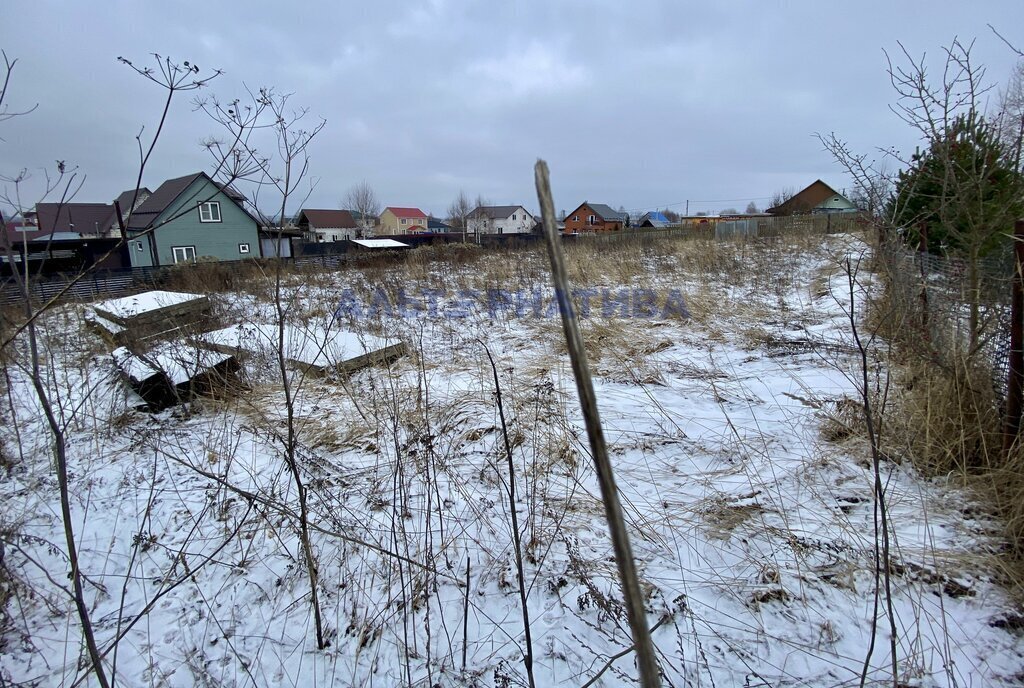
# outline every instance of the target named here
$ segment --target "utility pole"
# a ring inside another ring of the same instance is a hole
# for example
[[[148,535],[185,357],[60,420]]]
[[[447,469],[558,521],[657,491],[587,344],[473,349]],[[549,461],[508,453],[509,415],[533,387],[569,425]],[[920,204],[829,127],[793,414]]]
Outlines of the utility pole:
[[[684,216],[689,216],[689,201],[687,198],[686,203]]]

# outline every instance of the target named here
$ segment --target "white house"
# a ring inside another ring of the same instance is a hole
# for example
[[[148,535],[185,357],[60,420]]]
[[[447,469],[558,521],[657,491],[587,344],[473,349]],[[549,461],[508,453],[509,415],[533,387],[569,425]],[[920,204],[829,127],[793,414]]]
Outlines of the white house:
[[[468,219],[467,228],[470,233],[491,234],[521,234],[530,232],[536,223],[532,215],[522,205],[516,206],[480,206],[473,210]]]
[[[295,224],[302,232],[308,242],[332,242],[350,240],[356,238],[359,231],[357,223],[349,211],[345,210],[317,209],[301,209],[295,220]]]

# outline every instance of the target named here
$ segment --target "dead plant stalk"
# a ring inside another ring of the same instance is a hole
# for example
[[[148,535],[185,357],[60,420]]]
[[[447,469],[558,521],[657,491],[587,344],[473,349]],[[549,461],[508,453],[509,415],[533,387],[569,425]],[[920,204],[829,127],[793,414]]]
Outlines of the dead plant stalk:
[[[535,180],[551,264],[553,280],[568,350],[576,383],[611,537],[635,648],[642,685],[646,688],[657,688],[660,684],[660,673],[646,616],[643,597],[611,463],[609,459],[583,340],[572,302],[560,236],[556,228],[554,206],[547,163],[539,159],[535,166]]]
[[[525,580],[520,532],[516,507],[515,472],[513,456],[505,414],[499,377],[494,359],[488,347],[482,341],[478,340],[483,347],[489,361],[494,381],[496,398],[509,473],[509,485],[508,490],[510,519],[511,521],[517,573],[517,579],[521,603],[526,647],[524,655],[524,663],[530,687],[534,688],[535,684],[533,669],[533,648]]]

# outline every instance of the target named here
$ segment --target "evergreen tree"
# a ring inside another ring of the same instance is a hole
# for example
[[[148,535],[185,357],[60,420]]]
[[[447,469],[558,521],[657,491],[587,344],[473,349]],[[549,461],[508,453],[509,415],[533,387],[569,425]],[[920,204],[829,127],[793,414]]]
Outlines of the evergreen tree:
[[[1009,243],[1014,221],[1024,213],[1024,183],[1010,156],[1001,144],[995,128],[974,112],[955,118],[943,136],[933,139],[927,149],[914,154],[911,167],[899,174],[890,209],[897,226],[903,228],[907,242],[913,246],[919,246],[921,225],[927,226],[929,252],[973,258],[981,257]]]

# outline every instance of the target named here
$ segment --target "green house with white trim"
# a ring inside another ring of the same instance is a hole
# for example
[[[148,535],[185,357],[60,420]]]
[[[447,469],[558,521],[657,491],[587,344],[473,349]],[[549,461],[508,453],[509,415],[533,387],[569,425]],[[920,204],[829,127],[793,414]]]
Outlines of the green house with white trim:
[[[261,257],[259,223],[242,205],[243,198],[230,188],[217,183],[204,172],[165,181],[126,219],[126,238],[132,267],[164,266],[201,260],[233,261]]]

